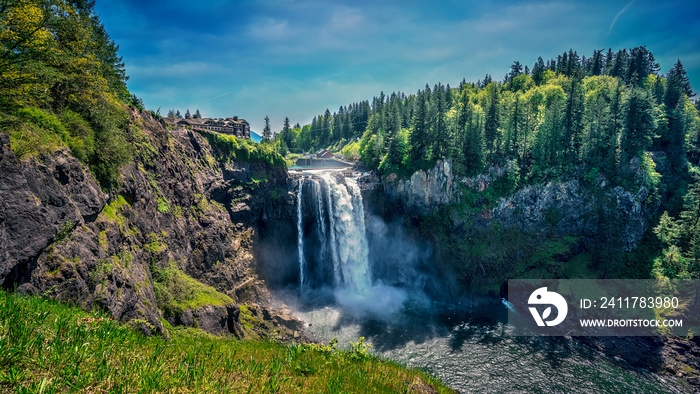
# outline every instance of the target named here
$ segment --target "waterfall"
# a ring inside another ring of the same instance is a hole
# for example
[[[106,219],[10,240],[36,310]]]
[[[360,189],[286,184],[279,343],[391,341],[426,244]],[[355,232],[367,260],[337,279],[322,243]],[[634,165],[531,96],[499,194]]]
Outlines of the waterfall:
[[[321,173],[299,179],[299,197],[297,208],[298,245],[299,251],[300,286],[302,291],[332,287],[337,303],[350,313],[357,316],[369,313],[376,317],[383,318],[391,315],[401,309],[406,296],[405,291],[380,283],[373,283],[369,260],[369,247],[366,233],[364,208],[361,191],[356,179],[329,173]],[[303,212],[302,191],[305,182],[309,187],[306,195],[312,199],[306,205],[308,212]],[[308,250],[304,251],[305,236]],[[305,227],[304,218],[309,221]]]
[[[322,173],[315,179],[300,179],[299,189],[300,197],[304,182],[311,182],[311,189],[315,202],[315,212],[311,212],[315,219],[319,248],[317,255],[305,257],[303,247],[304,228],[301,196],[297,206],[298,224],[298,240],[300,268],[300,286],[313,282],[314,272],[306,272],[318,266],[324,267],[326,272],[332,272],[333,286],[347,288],[357,293],[365,292],[371,285],[369,265],[368,246],[365,231],[364,212],[361,193],[356,181],[349,177],[340,182],[330,173]]]
[[[314,193],[316,196],[316,207],[317,205],[316,220],[317,227],[321,241],[322,239],[321,246],[320,255],[322,260],[327,255],[326,248],[327,242],[325,242],[326,236],[326,230],[325,221],[323,213],[323,196],[321,184],[318,180],[313,180]]]
[[[331,262],[332,264],[335,282],[334,284],[337,285],[341,282],[339,262],[336,241],[336,234],[334,230],[335,226],[335,218],[333,211],[334,204],[332,203],[330,181],[327,180],[325,176],[321,178],[327,182],[326,193],[326,198],[328,214],[330,226],[329,230],[330,236]],[[327,242],[324,238],[323,243]]]
[[[331,246],[335,247],[334,256],[334,273],[337,281],[336,285],[341,284],[358,293],[366,291],[371,285],[369,266],[368,246],[365,232],[364,211],[359,187],[353,178],[345,178],[345,184],[338,183],[334,177],[329,174],[322,174],[321,177],[327,184],[333,209],[329,214],[331,221]]]
[[[300,287],[303,291],[304,281],[305,264],[304,253],[303,240],[304,236],[303,232],[302,211],[302,202],[304,177],[302,176],[299,180],[298,194],[297,201],[297,229],[298,235],[297,239],[299,259],[300,279]]]

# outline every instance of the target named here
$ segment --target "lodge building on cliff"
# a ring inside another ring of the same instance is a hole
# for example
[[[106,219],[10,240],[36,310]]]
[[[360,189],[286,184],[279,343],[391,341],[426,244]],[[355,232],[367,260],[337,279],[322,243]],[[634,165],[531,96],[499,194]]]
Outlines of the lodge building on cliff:
[[[167,118],[165,119],[168,124],[175,126],[196,129],[200,129],[219,132],[224,134],[236,136],[238,138],[250,139],[250,124],[244,119],[239,119],[238,116],[224,118],[219,118]]]

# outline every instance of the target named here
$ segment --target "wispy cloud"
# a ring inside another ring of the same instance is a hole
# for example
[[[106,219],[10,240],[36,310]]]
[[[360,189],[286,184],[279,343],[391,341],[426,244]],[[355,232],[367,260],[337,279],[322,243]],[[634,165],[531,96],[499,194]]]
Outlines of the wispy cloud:
[[[637,0],[632,0],[628,3],[617,13],[610,26],[609,29],[608,33],[610,33],[621,15],[629,9],[636,1]]]
[[[223,94],[207,99],[203,101],[202,102],[202,103],[206,103],[217,99],[223,97],[232,93],[232,91],[230,91]]]

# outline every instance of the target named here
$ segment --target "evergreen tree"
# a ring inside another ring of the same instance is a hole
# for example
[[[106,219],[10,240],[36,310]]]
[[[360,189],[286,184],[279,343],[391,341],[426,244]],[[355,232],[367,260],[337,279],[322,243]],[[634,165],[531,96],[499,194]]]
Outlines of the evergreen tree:
[[[683,94],[690,98],[695,94],[693,94],[689,79],[680,60],[677,61],[677,62],[667,75],[667,86],[664,101],[667,108],[676,108]]]
[[[602,75],[604,67],[603,60],[602,50],[594,50],[593,58],[592,60],[592,64],[591,75],[595,76]]]
[[[199,109],[196,109],[195,113],[193,117],[193,118],[197,119],[201,119],[202,117],[202,116]]]
[[[471,102],[467,102],[464,109],[467,120],[465,126],[464,133],[463,154],[466,174],[473,175],[478,173],[483,169],[484,163],[484,146],[482,130],[482,124],[480,120],[480,114],[476,114],[476,120],[473,119],[475,110]]]
[[[644,78],[651,74],[656,75],[659,70],[659,66],[656,62],[654,56],[645,46],[631,48],[629,59],[629,65],[627,71],[627,82],[636,85],[640,85]]]
[[[543,57],[538,57],[537,61],[533,67],[532,72],[532,77],[535,84],[539,85],[542,81],[542,74],[546,69],[546,67],[542,58]]]
[[[516,93],[515,98],[512,102],[508,119],[506,132],[505,151],[506,155],[512,155],[519,156],[521,125],[523,121],[523,111],[520,94]]]
[[[564,117],[564,134],[563,136],[565,140],[562,145],[565,147],[570,162],[576,160],[580,157],[582,141],[583,126],[582,121],[584,109],[584,96],[580,80],[575,77],[571,79],[568,91],[566,111]]]
[[[451,139],[446,120],[446,116],[445,87],[441,85],[437,85],[434,90],[434,98],[435,102],[431,136],[432,151],[435,158],[442,158],[447,156],[450,151]]]
[[[387,134],[389,140],[387,154],[382,163],[382,165],[384,172],[395,172],[400,169],[405,153],[405,146],[403,140],[401,129],[401,116],[397,100],[396,102],[392,102],[390,114],[390,118],[388,122],[389,131]]]
[[[414,112],[414,116],[412,124],[412,128],[410,136],[410,156],[412,163],[420,168],[420,163],[425,163],[429,160],[428,156],[429,150],[428,128],[427,115],[426,93],[419,90],[417,94],[416,108]]]
[[[272,137],[272,134],[270,126],[270,120],[268,116],[266,114],[265,121],[265,125],[263,130],[262,137],[264,141],[270,141]]]
[[[651,145],[651,139],[656,126],[656,122],[652,113],[653,109],[652,101],[646,91],[637,87],[632,87],[625,95],[623,106],[625,118],[621,135],[621,149],[623,162],[637,156]]]
[[[498,129],[500,125],[500,100],[498,88],[495,83],[491,83],[486,86],[486,102],[484,128],[484,137],[487,151],[488,159],[493,160],[499,146],[500,134]]]

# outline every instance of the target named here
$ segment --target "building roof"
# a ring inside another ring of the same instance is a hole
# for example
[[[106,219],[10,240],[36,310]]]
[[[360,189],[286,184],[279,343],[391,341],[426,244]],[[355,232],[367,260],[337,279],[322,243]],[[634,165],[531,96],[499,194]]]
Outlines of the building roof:
[[[249,126],[249,123],[245,119],[241,119],[235,120],[232,118],[197,118],[199,119],[191,118],[165,118],[165,121],[170,124],[191,125],[189,126],[203,125],[209,123],[217,125],[221,125],[231,127],[240,127]]]

